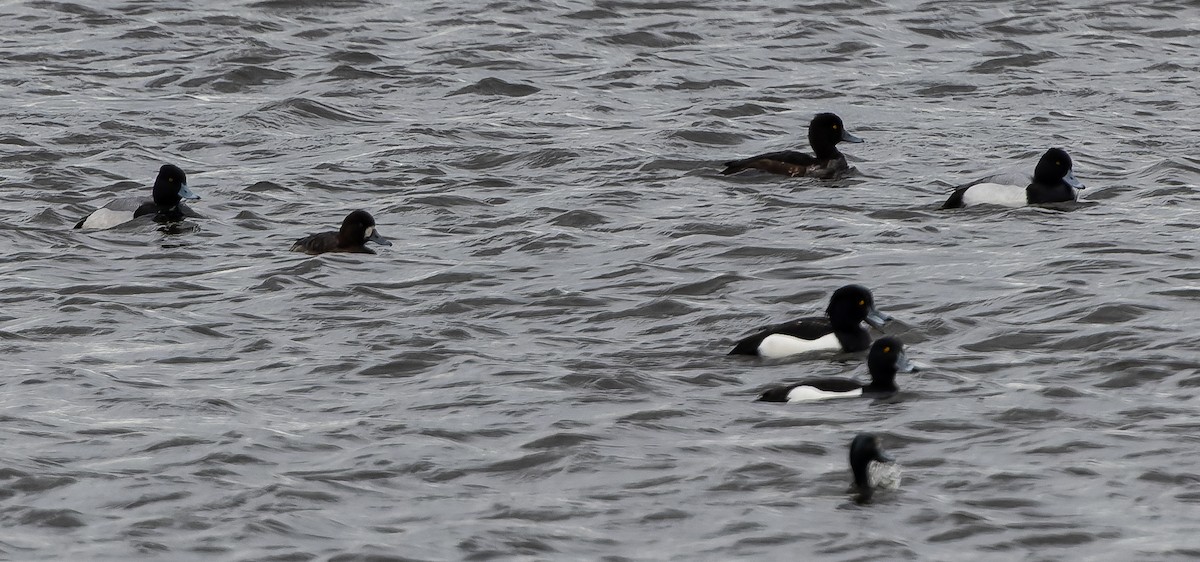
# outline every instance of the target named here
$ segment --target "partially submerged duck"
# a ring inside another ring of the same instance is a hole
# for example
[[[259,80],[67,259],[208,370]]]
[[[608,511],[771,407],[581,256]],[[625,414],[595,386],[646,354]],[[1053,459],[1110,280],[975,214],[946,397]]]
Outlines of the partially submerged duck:
[[[966,207],[982,204],[989,204],[1015,207],[1053,203],[1069,202],[1077,200],[1079,191],[1086,187],[1073,174],[1073,161],[1066,151],[1058,148],[1050,148],[1040,159],[1035,168],[1032,180],[1027,186],[985,182],[979,182],[956,188],[941,208],[945,209]]]
[[[374,254],[377,252],[365,246],[366,242],[372,242],[390,247],[391,243],[377,232],[375,221],[369,213],[363,210],[357,210],[350,213],[343,221],[339,231],[330,231],[309,235],[295,242],[289,250],[307,253],[313,255],[330,252],[355,253],[365,253]]]
[[[839,377],[815,378],[769,389],[759,396],[758,401],[790,403],[838,398],[886,398],[892,396],[899,390],[895,381],[896,373],[913,372],[919,369],[908,360],[902,343],[896,337],[885,337],[876,341],[872,346],[867,359],[870,381],[865,384],[854,379]]]
[[[779,358],[799,354],[815,352],[858,352],[868,349],[871,343],[871,336],[862,325],[864,321],[879,329],[892,318],[877,310],[870,290],[860,285],[846,285],[836,290],[831,297],[824,318],[803,318],[765,328],[739,341],[729,355],[755,355],[767,358]]]
[[[868,503],[874,496],[876,490],[894,490],[899,488],[901,479],[901,470],[896,461],[882,450],[879,437],[870,433],[860,433],[850,443],[849,460],[853,476],[854,486],[858,493],[856,500],[859,503]]]
[[[151,197],[126,197],[113,200],[86,216],[75,225],[74,229],[105,229],[114,227],[144,216],[151,216],[155,222],[178,222],[186,218],[204,218],[183,203],[185,199],[201,199],[188,187],[186,175],[182,169],[174,165],[168,164],[161,167],[154,183]]]
[[[835,178],[850,169],[844,155],[835,146],[841,142],[860,143],[864,141],[846,130],[841,118],[832,113],[819,113],[809,122],[808,139],[813,151],[812,155],[796,151],[782,151],[767,153],[725,163],[726,168],[720,173],[724,175],[734,174],[748,169],[754,169],[776,174],[827,179]]]

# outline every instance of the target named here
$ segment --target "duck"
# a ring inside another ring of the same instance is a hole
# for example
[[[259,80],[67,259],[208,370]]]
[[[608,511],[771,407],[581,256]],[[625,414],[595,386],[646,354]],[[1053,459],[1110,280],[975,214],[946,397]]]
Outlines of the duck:
[[[808,130],[808,139],[813,151],[813,155],[796,151],[778,151],[726,162],[722,175],[730,175],[749,169],[755,169],[771,173],[797,177],[805,177],[831,179],[838,177],[850,169],[845,157],[836,147],[839,142],[862,143],[862,139],[848,132],[845,127],[841,118],[833,113],[819,113],[811,120]]]
[[[126,223],[143,216],[151,216],[156,223],[180,222],[185,218],[204,218],[182,202],[184,200],[197,200],[201,197],[190,190],[185,172],[177,166],[167,163],[160,168],[152,189],[151,198],[137,197],[127,197],[115,199],[89,214],[75,224],[74,229],[107,229]]]
[[[803,318],[764,328],[738,342],[728,355],[754,355],[765,358],[779,358],[816,352],[860,352],[868,349],[871,344],[871,335],[861,325],[863,321],[880,330],[892,317],[876,309],[871,291],[862,285],[852,284],[838,288],[831,296],[824,318]]]
[[[344,219],[339,230],[323,232],[309,235],[295,242],[289,250],[314,255],[330,252],[347,253],[359,253],[376,254],[374,250],[365,246],[367,241],[386,246],[393,245],[377,231],[374,218],[366,210],[354,210]]]
[[[840,377],[818,378],[808,379],[792,384],[771,388],[760,394],[758,401],[785,403],[793,403],[838,398],[887,398],[896,394],[899,389],[894,379],[898,373],[906,373],[919,371],[918,367],[909,361],[902,342],[896,337],[882,337],[873,343],[867,357],[867,364],[871,382],[864,384],[854,379]]]
[[[982,204],[989,204],[1016,207],[1076,201],[1081,190],[1085,189],[1085,185],[1074,176],[1072,159],[1066,151],[1060,148],[1050,148],[1045,152],[1036,165],[1031,183],[1025,186],[986,182],[981,181],[956,188],[940,209],[949,209],[967,207]]]
[[[880,438],[875,434],[863,432],[855,436],[850,445],[849,458],[854,487],[857,492],[856,502],[861,504],[871,502],[876,490],[894,490],[900,487],[902,471],[894,459],[882,450]]]

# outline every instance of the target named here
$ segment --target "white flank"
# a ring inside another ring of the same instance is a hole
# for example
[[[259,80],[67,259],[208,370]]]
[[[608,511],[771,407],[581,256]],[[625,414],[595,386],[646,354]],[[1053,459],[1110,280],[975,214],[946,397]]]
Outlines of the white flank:
[[[983,204],[989,204],[1016,207],[1027,205],[1028,201],[1025,187],[1021,186],[992,183],[982,183],[969,187],[963,197],[963,206],[969,206]]]
[[[862,396],[862,388],[844,392],[824,391],[811,386],[798,386],[789,392],[787,398],[787,403],[821,400],[837,398],[852,398]]]
[[[822,351],[841,351],[841,343],[834,334],[830,333],[815,340],[808,340],[781,334],[772,334],[768,336],[759,344],[758,351],[760,356],[768,358],[780,358],[798,354]]]
[[[124,211],[102,208],[95,211],[86,218],[81,228],[92,229],[107,229],[124,223],[132,220],[134,214],[130,211]]]
[[[898,489],[901,483],[902,475],[902,467],[896,463],[882,463],[871,461],[868,466],[868,474],[871,485],[876,488],[891,490]]]

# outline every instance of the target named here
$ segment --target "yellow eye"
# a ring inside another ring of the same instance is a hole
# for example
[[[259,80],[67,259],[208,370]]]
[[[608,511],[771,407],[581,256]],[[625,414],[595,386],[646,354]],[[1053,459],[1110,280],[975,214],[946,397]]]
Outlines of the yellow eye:
[[[1056,161],[1056,166],[1061,166],[1061,161]]]
[[[885,346],[882,351],[885,353],[890,353],[891,349],[889,346]]]
[[[831,126],[834,130],[838,130],[839,128],[839,126],[835,124]]]
[[[860,300],[858,304],[861,306],[864,306],[865,304],[865,300]]]

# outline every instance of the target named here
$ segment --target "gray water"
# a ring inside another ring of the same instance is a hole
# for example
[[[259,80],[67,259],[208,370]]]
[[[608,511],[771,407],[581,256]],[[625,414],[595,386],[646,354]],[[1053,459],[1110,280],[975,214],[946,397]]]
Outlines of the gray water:
[[[537,1],[383,3],[356,1],[138,2],[0,4],[0,356],[0,558],[7,560],[1064,560],[1192,560],[1200,556],[1198,279],[1200,5],[1195,1],[927,2]],[[903,377],[898,400],[781,405],[752,402],[765,386],[806,376],[866,376],[859,356],[761,362],[724,356],[735,340],[758,326],[821,312],[831,290],[850,281],[868,285],[923,372]],[[1067,148],[1087,189],[1079,203],[1060,208],[936,210],[951,187],[1001,169],[1027,173],[1048,146]],[[803,145],[809,118],[833,110],[866,143],[843,147],[857,173],[840,181],[717,175],[723,160]],[[144,224],[91,233],[69,228],[113,196],[146,193],[160,164],[181,165],[207,217],[169,233]],[[846,447],[858,431],[876,431],[904,467],[904,487],[865,506],[851,501]],[[353,208],[368,209],[394,244],[374,256],[289,254],[294,239],[335,226]]]

